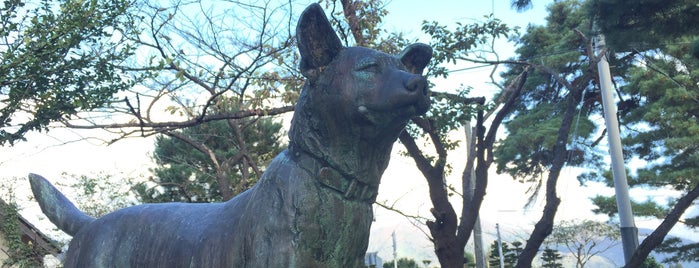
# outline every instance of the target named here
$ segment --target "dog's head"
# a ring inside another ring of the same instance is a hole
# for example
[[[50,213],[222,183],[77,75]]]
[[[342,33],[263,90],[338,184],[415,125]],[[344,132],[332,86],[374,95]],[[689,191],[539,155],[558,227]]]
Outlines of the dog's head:
[[[421,74],[431,58],[433,49],[423,44],[414,44],[409,46],[398,55],[392,55],[361,47],[343,47],[319,5],[313,4],[304,11],[297,26],[297,38],[301,59],[300,70],[307,79],[297,109],[312,109],[314,114],[325,114],[330,116],[323,116],[330,120],[334,117],[343,122],[335,122],[342,125],[354,124],[362,127],[364,139],[376,135],[396,136],[405,125],[410,117],[425,113],[429,107],[429,98],[426,80]],[[328,127],[334,123],[329,120],[321,123]]]
[[[297,26],[297,40],[301,57],[300,70],[307,79],[298,101],[290,134],[291,144],[301,144],[305,151],[321,151],[330,150],[342,154],[353,154],[370,155],[373,148],[352,148],[363,144],[383,150],[390,147],[411,117],[425,113],[429,107],[429,97],[426,80],[421,74],[431,58],[433,49],[423,44],[412,44],[396,56],[363,47],[344,47],[331,26],[320,6],[314,3],[304,11]],[[334,152],[325,152],[326,156]]]

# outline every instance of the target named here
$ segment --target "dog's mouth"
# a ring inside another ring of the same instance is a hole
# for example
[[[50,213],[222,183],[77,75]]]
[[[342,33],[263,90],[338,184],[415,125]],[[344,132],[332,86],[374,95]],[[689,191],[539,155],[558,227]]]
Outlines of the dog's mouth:
[[[414,115],[422,115],[426,113],[429,109],[430,105],[430,99],[429,94],[426,89],[425,92],[425,96],[419,100],[413,105],[411,106],[414,106],[416,110],[416,114]]]
[[[426,80],[423,76],[412,75],[411,78],[404,83],[404,87],[393,88],[377,92],[370,98],[358,101],[357,111],[362,118],[374,125],[382,125],[405,121],[414,116],[422,115],[427,112],[430,106],[430,98]]]
[[[414,116],[422,115],[428,111],[430,105],[429,96],[424,96],[424,97],[410,102],[402,103],[389,107],[384,106],[376,107],[365,105],[358,106],[357,110],[363,119],[374,125],[381,125],[393,122],[399,122],[403,120],[406,120]]]

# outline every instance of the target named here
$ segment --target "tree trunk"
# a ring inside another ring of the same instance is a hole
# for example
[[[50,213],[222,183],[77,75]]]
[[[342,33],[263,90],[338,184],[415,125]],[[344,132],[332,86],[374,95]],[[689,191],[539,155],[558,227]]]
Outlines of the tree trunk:
[[[640,267],[651,251],[659,245],[664,239],[667,234],[673,227],[688,207],[692,205],[693,201],[699,197],[699,182],[686,195],[679,199],[674,207],[668,214],[663,221],[641,244],[636,250],[629,261],[624,267],[627,268],[636,267]]]
[[[518,258],[516,268],[531,267],[533,261],[541,245],[547,236],[552,233],[554,219],[561,199],[557,197],[556,187],[560,172],[565,164],[566,160],[566,144],[571,128],[575,114],[576,108],[576,101],[581,89],[576,90],[568,84],[570,92],[567,97],[567,105],[558,134],[556,144],[553,149],[553,154],[554,160],[550,169],[546,185],[546,203],[542,216],[535,226],[534,230],[530,236],[524,249]]]
[[[466,241],[459,240],[457,236],[457,229],[458,221],[456,213],[449,201],[446,187],[443,181],[443,177],[446,160],[446,152],[438,139],[433,139],[434,145],[440,156],[433,167],[429,160],[422,154],[414,140],[405,130],[398,137],[416,163],[416,165],[428,182],[429,193],[433,206],[431,212],[436,220],[426,222],[432,236],[435,252],[442,267],[462,267],[464,260],[464,249]],[[416,118],[414,120],[418,126],[429,133],[431,129],[427,120],[421,120]]]
[[[356,46],[366,46],[366,41],[362,33],[362,29],[360,26],[359,19],[357,16],[357,12],[356,8],[355,1],[351,0],[340,0],[343,7],[343,13],[345,17],[348,22],[350,28],[350,32],[351,32],[355,40]]]
[[[190,145],[200,152],[208,157],[212,164],[212,166],[215,170],[216,178],[218,183],[218,187],[224,201],[228,200],[234,196],[233,192],[230,186],[228,173],[230,169],[225,168],[219,161],[217,156],[214,151],[204,144],[204,143],[196,141],[187,137],[176,131],[167,131],[169,132],[164,132],[164,134],[178,139]]]
[[[446,162],[447,152],[439,137],[432,126],[430,121],[422,118],[413,118],[414,123],[429,135],[438,154],[438,158],[433,166],[420,150],[411,136],[405,130],[400,134],[399,138],[423,175],[427,179],[431,201],[434,207],[431,211],[436,220],[427,222],[434,244],[435,252],[442,267],[462,267],[464,262],[464,248],[469,239],[479,213],[478,212],[484,197],[487,184],[488,170],[493,160],[492,149],[495,139],[495,134],[502,121],[511,110],[523,87],[527,76],[527,68],[517,80],[517,84],[512,84],[513,91],[495,117],[486,136],[484,125],[483,110],[479,110],[476,122],[474,149],[469,151],[469,163],[462,177],[464,186],[469,188],[470,174],[469,170],[475,166],[475,184],[472,191],[464,189],[464,193],[470,192],[463,200],[460,222],[454,209],[448,199],[448,193],[443,179]],[[485,98],[463,99],[465,105],[474,102],[484,104]]]

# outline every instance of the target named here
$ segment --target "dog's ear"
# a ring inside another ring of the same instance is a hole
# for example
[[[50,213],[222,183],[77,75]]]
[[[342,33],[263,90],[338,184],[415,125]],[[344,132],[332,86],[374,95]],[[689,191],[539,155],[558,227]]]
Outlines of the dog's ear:
[[[403,64],[411,73],[420,74],[422,73],[424,68],[428,65],[432,57],[432,48],[425,44],[419,43],[415,43],[410,45],[403,50],[398,56]]]
[[[301,57],[300,69],[303,75],[310,79],[316,79],[321,69],[329,64],[343,48],[341,41],[337,36],[319,4],[315,3],[305,9],[299,20],[296,31],[298,46]]]

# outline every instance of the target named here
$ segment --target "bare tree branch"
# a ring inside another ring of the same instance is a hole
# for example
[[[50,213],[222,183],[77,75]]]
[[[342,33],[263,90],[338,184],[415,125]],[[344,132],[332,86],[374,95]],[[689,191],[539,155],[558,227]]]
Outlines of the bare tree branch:
[[[208,115],[202,118],[195,118],[183,121],[157,122],[145,122],[142,124],[139,122],[115,123],[111,124],[100,124],[80,125],[74,124],[68,121],[64,121],[63,124],[69,128],[82,129],[117,129],[147,127],[152,128],[151,132],[147,132],[148,135],[158,133],[169,130],[177,129],[194,126],[202,123],[219,120],[238,119],[253,117],[278,115],[295,110],[293,106],[283,106],[283,107],[264,109],[254,109],[225,113]]]
[[[424,222],[426,222],[428,219],[418,215],[413,215],[407,214],[403,211],[394,207],[394,205],[390,205],[390,206],[384,203],[380,202],[375,202],[375,204],[382,208],[396,213],[404,217],[409,220],[409,222],[428,238],[431,242],[434,239],[428,233],[423,230]]]
[[[270,6],[269,1],[259,5],[233,1],[226,1],[214,4],[207,2],[196,1],[192,2],[177,2],[170,6],[162,6],[158,3],[151,3],[139,10],[143,24],[143,34],[126,36],[141,51],[140,56],[118,67],[133,76],[134,87],[118,94],[119,100],[102,109],[65,118],[61,123],[68,128],[85,129],[102,129],[118,134],[121,138],[133,135],[148,136],[212,121],[276,115],[292,111],[294,102],[303,80],[294,67],[288,66],[294,57],[293,36],[284,23],[291,23],[293,16],[284,12],[289,11],[292,3],[281,3],[277,6]],[[186,15],[182,10],[195,8],[201,11],[196,18]],[[174,115],[169,117],[160,113],[164,107]],[[235,106],[229,109],[219,109],[223,106]]]
[[[340,0],[343,7],[343,13],[345,17],[349,24],[350,31],[354,37],[355,41],[358,46],[366,46],[366,41],[362,32],[362,28],[360,27],[359,18],[357,17],[356,2],[353,0]]]
[[[635,251],[624,267],[628,268],[635,267],[640,267],[652,250],[656,248],[664,239],[667,234],[674,226],[682,215],[692,204],[699,196],[699,182],[686,195],[677,200],[677,202],[673,208],[657,228],[647,237],[643,241]]]

